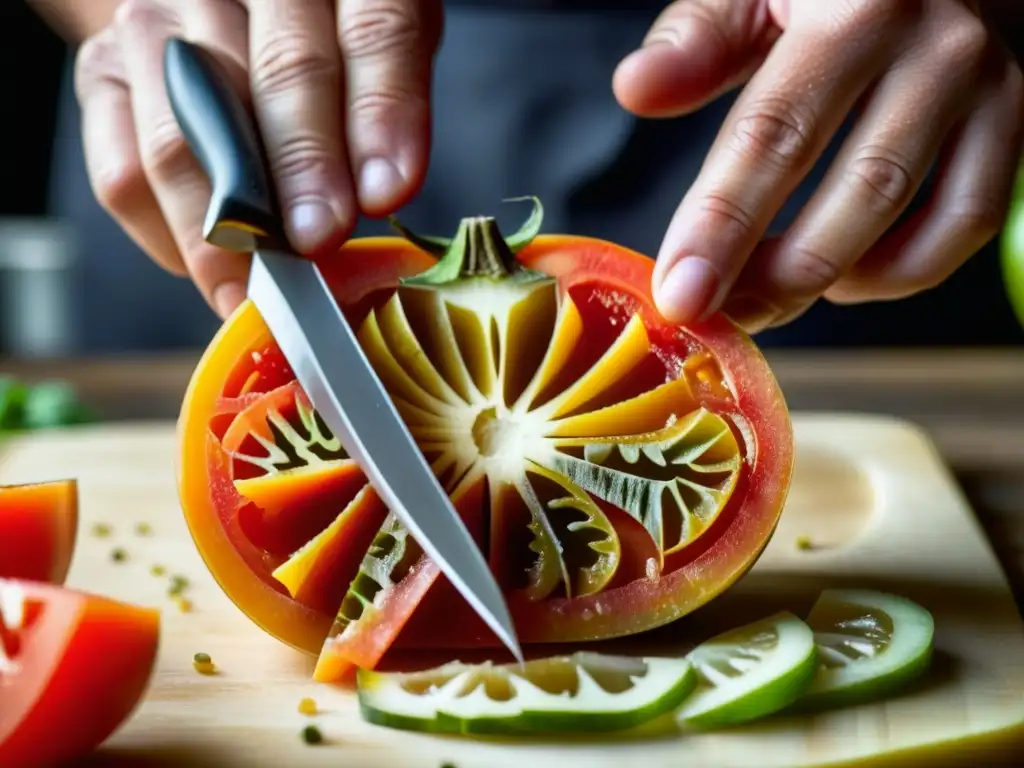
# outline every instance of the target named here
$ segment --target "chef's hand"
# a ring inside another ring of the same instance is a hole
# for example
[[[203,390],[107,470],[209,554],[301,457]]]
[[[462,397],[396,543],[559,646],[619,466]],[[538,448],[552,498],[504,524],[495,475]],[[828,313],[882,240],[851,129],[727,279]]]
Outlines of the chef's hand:
[[[255,107],[292,245],[307,256],[339,244],[352,232],[359,212],[380,216],[398,209],[415,193],[425,177],[429,139],[429,91],[433,57],[440,38],[443,12],[439,0],[185,0],[122,0],[111,25],[83,43],[76,62],[76,89],[82,109],[85,154],[92,187],[100,203],[156,262],[174,274],[190,275],[213,308],[224,318],[244,299],[249,259],[206,244],[200,231],[210,193],[207,179],[189,150],[173,116],[164,86],[162,59],[167,37],[180,36],[209,48],[230,68],[237,87]]]
[[[658,256],[653,291],[660,310],[669,320],[688,321],[720,308],[751,331],[789,322],[822,296],[835,303],[893,299],[925,290],[943,281],[996,234],[1005,215],[1021,145],[1024,116],[1024,83],[1018,63],[998,38],[999,26],[978,14],[983,3],[952,0],[677,0],[660,15],[641,48],[619,64],[613,90],[624,107],[642,116],[671,116],[689,112],[742,83],[747,83],[720,132],[702,170],[675,213]],[[859,119],[818,189],[787,232],[766,240],[767,226],[850,112],[857,109]],[[916,192],[932,162],[938,162],[938,182],[924,208],[899,227],[891,227]]]

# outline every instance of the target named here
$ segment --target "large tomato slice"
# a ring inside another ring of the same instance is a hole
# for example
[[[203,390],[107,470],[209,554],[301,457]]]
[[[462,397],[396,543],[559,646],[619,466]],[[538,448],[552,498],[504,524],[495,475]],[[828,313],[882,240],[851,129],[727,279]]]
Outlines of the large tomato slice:
[[[46,483],[9,486],[0,486],[0,578],[31,580],[62,584],[68,573],[76,541],[78,520],[78,497],[76,480],[65,480]]]
[[[667,324],[654,308],[649,291],[653,262],[616,244],[583,237],[540,236],[513,255],[501,241],[520,280],[470,276],[442,284],[398,284],[436,264],[429,242],[390,238],[355,239],[319,266],[411,431],[476,537],[505,593],[523,643],[586,641],[641,632],[687,614],[725,590],[751,567],[773,533],[789,488],[793,457],[792,431],[786,404],[772,373],[753,342],[722,315],[686,328]],[[320,657],[317,679],[337,679],[351,664],[372,668],[391,646],[498,646],[498,642],[385,508],[307,401],[254,306],[245,302],[212,341],[193,376],[180,416],[179,487],[184,512],[199,551],[222,588],[253,621],[283,641]]]
[[[18,768],[59,764],[89,752],[107,739],[135,708],[147,686],[158,654],[159,612],[36,582],[0,580],[0,766]]]

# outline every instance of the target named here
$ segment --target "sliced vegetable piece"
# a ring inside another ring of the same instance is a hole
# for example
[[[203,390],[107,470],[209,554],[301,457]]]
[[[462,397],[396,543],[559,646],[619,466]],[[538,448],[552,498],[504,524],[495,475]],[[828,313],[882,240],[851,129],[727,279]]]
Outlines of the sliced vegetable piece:
[[[105,741],[130,715],[146,690],[155,664],[159,638],[159,615],[156,611],[37,582],[0,580],[0,690],[4,691],[0,711],[0,764],[6,768],[33,768],[64,763],[83,756]]]
[[[63,584],[69,570],[77,537],[78,519],[78,503],[77,482],[72,479],[53,482],[0,487],[0,578],[20,579]]]
[[[373,366],[443,487],[453,498],[474,486],[459,504],[509,603],[519,638],[525,644],[580,642],[628,635],[666,624],[698,608],[727,589],[754,564],[774,531],[788,491],[793,461],[791,421],[781,391],[755,344],[722,315],[684,328],[665,322],[651,298],[652,260],[612,243],[580,237],[537,236],[542,210],[538,203],[527,225],[506,239],[491,217],[467,217],[452,238],[355,239],[318,264]],[[182,507],[200,554],[225,592],[253,621],[283,641],[320,657],[315,678],[332,681],[353,667],[374,668],[390,647],[500,647],[500,643],[411,538],[384,526],[385,511],[355,501],[366,481],[312,407],[254,307],[246,302],[222,327],[197,368],[182,406],[178,471]]]
[[[727,631],[697,646],[687,657],[697,671],[698,683],[696,690],[683,703],[676,715],[679,724],[701,728],[718,727],[749,721],[778,712],[796,700],[811,681],[816,669],[816,650],[811,629],[793,614],[784,611],[755,622]]]
[[[360,670],[357,677],[359,702],[364,718],[374,723],[399,729],[470,734],[600,732],[619,731],[635,727],[673,710],[697,684],[693,667],[686,659],[625,657],[582,652],[571,655],[532,660],[523,665],[465,664],[457,662],[427,671],[411,673],[388,673]]]
[[[803,710],[854,704],[891,694],[927,671],[933,655],[934,621],[929,611],[904,597],[870,590],[823,590],[806,621],[813,631],[818,650],[819,665],[812,681],[797,704]]]

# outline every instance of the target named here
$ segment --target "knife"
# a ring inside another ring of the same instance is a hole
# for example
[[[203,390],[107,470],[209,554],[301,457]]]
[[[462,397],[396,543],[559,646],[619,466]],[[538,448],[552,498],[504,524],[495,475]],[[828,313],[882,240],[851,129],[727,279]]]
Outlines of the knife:
[[[166,45],[164,59],[166,87],[173,113],[189,146],[210,180],[212,193],[204,224],[204,237],[210,243],[229,250],[254,253],[247,291],[315,409],[359,466],[389,509],[395,513],[435,563],[520,663],[524,660],[510,614],[498,585],[481,552],[412,437],[362,349],[315,263],[292,252],[283,234],[278,206],[254,121],[215,56],[195,44],[172,38]]]

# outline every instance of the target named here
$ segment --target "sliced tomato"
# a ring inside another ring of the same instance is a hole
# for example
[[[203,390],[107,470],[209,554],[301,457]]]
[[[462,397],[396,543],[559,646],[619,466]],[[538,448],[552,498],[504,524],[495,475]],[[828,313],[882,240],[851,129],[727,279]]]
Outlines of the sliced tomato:
[[[520,639],[527,644],[587,641],[640,632],[680,618],[726,590],[754,564],[773,533],[788,492],[793,462],[792,430],[785,400],[766,362],[753,342],[722,315],[685,328],[668,324],[655,310],[650,292],[653,261],[615,244],[583,237],[540,236],[516,254],[521,265],[557,279],[517,295],[513,304],[495,293],[480,301],[457,291],[434,301],[430,291],[397,287],[400,278],[422,273],[434,260],[402,238],[353,240],[320,268],[425,455],[469,522],[506,593]],[[180,418],[179,489],[185,516],[204,561],[231,599],[256,623],[287,644],[321,656],[316,677],[337,680],[349,666],[374,667],[389,647],[463,647],[499,645],[433,564],[372,505],[339,507],[323,490],[348,461],[322,431],[283,405],[299,386],[281,374],[262,390],[254,350],[262,361],[276,348],[255,307],[245,302],[225,324],[204,354],[186,394]],[[305,575],[306,546],[284,558],[270,520],[302,509],[303,538],[317,542],[316,580],[306,583],[302,596],[273,575],[281,569]],[[326,589],[331,571],[352,582],[336,616],[324,609],[331,601],[310,597]],[[264,446],[255,464],[238,465],[241,444]],[[245,488],[254,481],[273,488],[272,497]],[[380,529],[370,544],[366,532]]]
[[[23,579],[63,584],[69,570],[77,536],[78,516],[77,484],[74,479],[53,482],[0,487],[0,578]]]
[[[87,754],[107,739],[132,713],[147,688],[157,657],[159,633],[159,612],[37,582],[0,580],[0,731],[0,764],[6,768],[32,768],[63,763]]]

